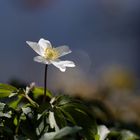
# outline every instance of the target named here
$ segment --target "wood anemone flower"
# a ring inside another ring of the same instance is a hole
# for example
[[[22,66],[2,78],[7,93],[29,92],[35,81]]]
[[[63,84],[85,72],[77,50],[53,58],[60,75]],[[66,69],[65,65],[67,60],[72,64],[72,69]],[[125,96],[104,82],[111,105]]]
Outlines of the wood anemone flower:
[[[59,59],[60,57],[70,53],[73,52],[68,48],[70,47],[63,45],[65,46],[60,46],[55,48],[51,45],[50,41],[46,40],[42,38],[38,41],[38,44],[37,42],[27,41],[25,42],[38,54],[40,55],[35,57],[34,56],[34,61],[45,64],[52,64],[58,68],[60,69],[60,71],[64,72],[66,71],[66,67],[75,67],[75,65],[73,61],[67,61],[69,60],[62,61]]]

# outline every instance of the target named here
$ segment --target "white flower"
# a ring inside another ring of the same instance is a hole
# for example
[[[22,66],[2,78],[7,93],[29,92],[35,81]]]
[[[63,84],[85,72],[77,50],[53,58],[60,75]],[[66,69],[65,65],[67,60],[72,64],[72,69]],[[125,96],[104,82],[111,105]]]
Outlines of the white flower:
[[[58,68],[61,70],[59,71],[65,72],[67,66],[68,67],[75,67],[75,66],[74,62],[70,61],[62,61],[59,59],[60,57],[65,55],[71,53],[71,51],[68,46],[62,46],[54,48],[49,41],[42,38],[37,42],[39,43],[35,42],[27,41],[25,42],[38,54],[40,55],[35,57],[34,56],[34,61],[45,64],[52,64]]]
[[[110,131],[109,130],[106,126],[102,125],[100,126],[98,126],[98,134],[100,137],[100,139],[98,140],[105,140],[106,137]]]

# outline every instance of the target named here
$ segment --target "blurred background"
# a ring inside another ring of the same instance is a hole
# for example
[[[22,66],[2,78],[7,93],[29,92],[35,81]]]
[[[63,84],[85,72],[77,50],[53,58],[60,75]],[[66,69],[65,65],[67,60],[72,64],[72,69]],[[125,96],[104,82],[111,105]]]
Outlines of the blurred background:
[[[106,105],[113,112],[114,116],[126,121],[139,122],[140,125],[140,112],[139,107],[140,101],[139,94],[140,63],[139,65],[140,55],[139,56],[140,48],[140,1],[138,0],[73,0],[11,0],[1,0],[0,3],[0,60],[0,82],[6,83],[8,82],[19,81],[27,83],[35,82],[37,86],[43,86],[44,66],[45,65],[34,62],[33,59],[37,54],[24,43],[28,40],[37,42],[40,38],[44,38],[50,40],[54,46],[67,45],[72,49],[72,53],[62,58],[74,61],[76,63],[76,67],[67,69],[66,73],[61,73],[58,69],[52,66],[49,67],[48,82],[49,89],[55,92],[62,91],[87,100],[96,99],[103,101]]]

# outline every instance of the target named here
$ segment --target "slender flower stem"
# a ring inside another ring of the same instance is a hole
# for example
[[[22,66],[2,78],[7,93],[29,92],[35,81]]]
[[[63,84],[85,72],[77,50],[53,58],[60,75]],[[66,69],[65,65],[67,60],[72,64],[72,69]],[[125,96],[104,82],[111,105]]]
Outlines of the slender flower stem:
[[[44,91],[43,104],[46,100],[46,96],[47,86],[47,75],[48,65],[46,63],[45,67],[45,71],[44,80]]]

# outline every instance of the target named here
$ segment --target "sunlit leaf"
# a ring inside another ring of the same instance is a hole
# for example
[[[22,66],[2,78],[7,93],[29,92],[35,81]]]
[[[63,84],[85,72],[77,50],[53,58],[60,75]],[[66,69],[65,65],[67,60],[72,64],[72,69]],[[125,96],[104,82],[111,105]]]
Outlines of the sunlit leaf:
[[[32,112],[31,108],[29,107],[25,107],[27,108],[23,107],[22,109],[23,113],[27,115]]]
[[[0,98],[7,97],[13,92],[17,91],[17,88],[13,86],[6,84],[4,84],[0,83]]]
[[[12,112],[8,110],[6,110],[5,106],[6,108],[6,104],[0,102],[0,117],[2,117],[11,118]]]
[[[0,102],[0,111],[3,111],[6,104]]]
[[[34,87],[32,91],[34,97],[36,100],[39,96],[44,95],[44,88],[40,87]],[[47,90],[46,96],[50,97],[51,99],[52,96],[50,92],[48,91]]]
[[[7,103],[11,108],[16,109],[21,101],[23,97],[19,95],[20,96],[18,96],[12,100],[10,101],[8,102],[10,103]]]
[[[68,135],[71,135],[76,133],[82,129],[81,127],[76,126],[74,127],[65,127],[56,132],[45,133],[44,136],[42,136],[40,140],[56,140],[61,139]]]
[[[138,140],[139,139],[140,140],[140,139],[137,135],[132,132],[127,130],[124,130],[121,132],[122,140]]]
[[[4,117],[11,118],[11,111],[5,113],[1,112],[0,113],[0,117]]]
[[[12,97],[18,95],[18,93],[11,93],[9,96],[10,99]]]
[[[49,120],[50,126],[53,130],[55,127],[55,131],[59,130],[59,128],[57,124],[55,119],[54,112],[51,112],[50,110],[49,115]]]
[[[18,120],[16,116],[14,119],[14,122],[13,122],[16,127],[18,124]]]
[[[95,136],[95,140],[100,140],[100,137],[97,133]]]

